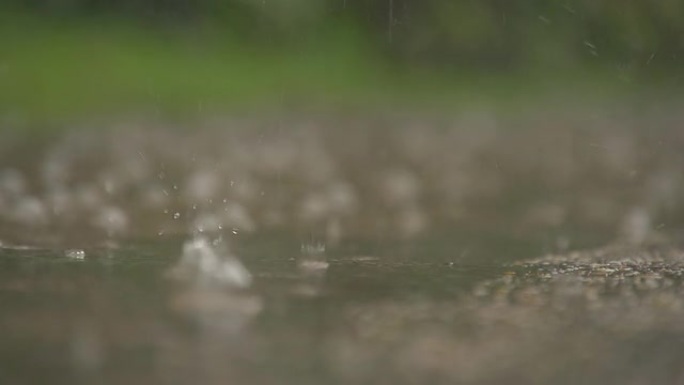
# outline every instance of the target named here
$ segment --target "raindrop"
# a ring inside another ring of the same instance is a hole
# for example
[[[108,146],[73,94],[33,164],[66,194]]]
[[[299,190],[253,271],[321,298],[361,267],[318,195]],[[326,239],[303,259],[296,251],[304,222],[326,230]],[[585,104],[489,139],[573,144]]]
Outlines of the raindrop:
[[[540,15],[539,14],[538,19],[541,21],[546,24],[551,24],[551,20],[546,17],[542,15]]]
[[[583,43],[585,46],[589,48],[590,53],[594,56],[598,56],[597,49],[597,48],[594,44],[590,42],[585,40]]]
[[[572,14],[576,14],[576,11],[568,5],[566,3],[564,6],[563,4],[563,8],[568,12]]]
[[[393,0],[389,0],[388,15],[388,40],[391,44],[393,40],[393,36],[394,14],[394,2]]]

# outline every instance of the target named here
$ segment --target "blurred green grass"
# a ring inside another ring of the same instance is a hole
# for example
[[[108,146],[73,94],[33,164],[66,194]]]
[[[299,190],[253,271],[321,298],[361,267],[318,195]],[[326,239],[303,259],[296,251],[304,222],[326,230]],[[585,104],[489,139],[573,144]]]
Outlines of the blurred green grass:
[[[260,110],[338,106],[365,108],[405,107],[446,109],[480,103],[492,103],[508,106],[548,99],[551,94],[570,101],[577,96],[584,98],[602,98],[633,91],[636,84],[621,78],[614,68],[565,71],[531,68],[526,71],[501,72],[472,69],[435,69],[398,66],[376,51],[350,25],[331,25],[300,44],[280,47],[250,46],[233,38],[226,30],[211,26],[179,31],[157,28],[115,19],[55,19],[23,14],[7,14],[0,18],[0,115],[6,119],[31,122],[62,121],[85,117],[153,113],[176,118],[218,113],[234,110]]]

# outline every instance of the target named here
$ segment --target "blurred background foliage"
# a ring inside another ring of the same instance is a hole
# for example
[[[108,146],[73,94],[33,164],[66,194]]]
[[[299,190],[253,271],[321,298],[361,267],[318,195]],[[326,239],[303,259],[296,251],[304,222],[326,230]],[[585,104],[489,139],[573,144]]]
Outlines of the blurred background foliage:
[[[142,103],[156,100],[173,108],[201,99],[208,105],[286,96],[291,99],[318,92],[340,99],[353,99],[362,94],[365,100],[401,94],[442,96],[455,86],[497,90],[492,93],[508,95],[533,81],[575,83],[578,79],[590,83],[643,83],[669,87],[681,84],[681,68],[684,49],[684,2],[677,0],[525,0],[160,0],[5,0],[2,8],[0,74],[5,90],[0,92],[0,103],[12,111],[31,110],[50,114],[99,106],[113,102]],[[509,78],[517,78],[520,85],[511,85]]]

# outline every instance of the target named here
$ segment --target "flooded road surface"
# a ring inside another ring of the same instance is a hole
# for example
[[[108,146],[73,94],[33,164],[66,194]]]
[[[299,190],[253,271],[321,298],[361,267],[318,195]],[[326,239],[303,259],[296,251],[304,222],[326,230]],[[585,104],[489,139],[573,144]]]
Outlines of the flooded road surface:
[[[11,384],[188,384],[607,384],[684,384],[684,244],[681,230],[684,217],[683,109],[645,111],[623,108],[559,115],[503,116],[487,113],[429,120],[400,118],[224,120],[195,131],[149,125],[63,131],[37,137],[6,131],[0,143],[0,382]]]

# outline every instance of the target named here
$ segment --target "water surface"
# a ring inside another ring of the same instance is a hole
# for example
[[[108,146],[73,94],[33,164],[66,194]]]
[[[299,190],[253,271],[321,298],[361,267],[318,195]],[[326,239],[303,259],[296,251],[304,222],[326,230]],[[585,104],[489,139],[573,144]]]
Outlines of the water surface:
[[[61,131],[38,137],[2,132],[0,150],[0,383],[108,384],[455,384],[606,384],[684,383],[684,318],[682,229],[684,210],[681,111],[622,108],[507,116],[487,111],[446,118],[370,117],[221,120],[196,130],[141,124]]]

